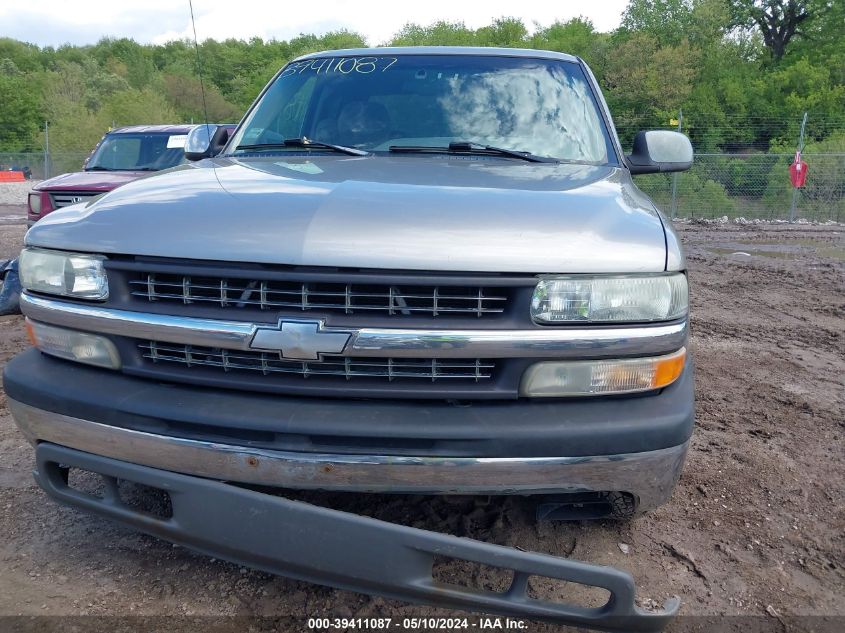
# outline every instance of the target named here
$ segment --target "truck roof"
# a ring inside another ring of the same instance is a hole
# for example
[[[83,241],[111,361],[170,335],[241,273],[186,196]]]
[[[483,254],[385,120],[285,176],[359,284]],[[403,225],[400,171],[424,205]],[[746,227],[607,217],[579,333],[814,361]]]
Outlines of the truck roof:
[[[388,56],[411,55],[453,55],[515,57],[553,59],[571,62],[579,61],[577,57],[566,53],[545,50],[509,48],[485,47],[437,46],[411,46],[407,47],[379,47],[344,49],[323,51],[303,55],[291,61],[296,61],[313,58],[340,56]]]

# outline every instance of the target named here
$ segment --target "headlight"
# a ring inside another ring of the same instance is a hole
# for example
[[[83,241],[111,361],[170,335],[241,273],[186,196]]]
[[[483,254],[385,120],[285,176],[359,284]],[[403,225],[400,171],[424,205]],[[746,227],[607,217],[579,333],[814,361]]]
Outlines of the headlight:
[[[40,193],[29,193],[28,198],[29,208],[32,213],[38,215],[41,213],[41,197]]]
[[[27,318],[26,323],[27,331],[34,346],[44,353],[61,358],[91,365],[113,369],[119,369],[121,365],[119,354],[114,344],[108,339],[102,336],[49,325],[32,321]]]
[[[632,275],[591,277],[587,276],[566,276],[545,278],[540,280],[535,290],[531,306],[531,317],[539,323],[586,322],[645,322],[670,320],[684,316],[688,308],[688,292],[686,275],[680,273],[663,275],[636,276]]]
[[[19,276],[24,289],[36,292],[87,299],[102,300],[108,298],[108,285],[102,257],[30,248],[24,248],[19,256]]]
[[[524,374],[520,387],[520,395],[528,397],[554,397],[603,395],[640,392],[660,389],[674,382],[682,374],[687,351],[683,348],[677,352],[663,356],[632,359],[540,362],[531,366]]]

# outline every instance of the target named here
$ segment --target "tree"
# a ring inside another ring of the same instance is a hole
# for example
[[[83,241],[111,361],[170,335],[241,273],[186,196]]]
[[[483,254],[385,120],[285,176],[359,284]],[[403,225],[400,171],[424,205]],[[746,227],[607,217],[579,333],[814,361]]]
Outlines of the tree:
[[[687,101],[694,84],[700,57],[684,39],[676,46],[660,46],[656,38],[645,32],[638,32],[617,42],[609,52],[604,79],[605,86],[609,89],[606,94],[617,124],[644,125],[653,125],[660,121],[668,120],[668,114],[674,114]]]
[[[17,41],[9,38],[0,37],[0,59],[10,59],[21,72],[33,72],[41,69],[43,61],[43,57],[44,53],[36,45]]]
[[[516,18],[500,18],[494,20],[490,26],[482,27],[476,31],[477,44],[481,46],[506,47],[522,47],[526,45],[527,34],[527,30],[522,21]]]
[[[130,89],[116,93],[106,100],[101,111],[118,126],[140,124],[176,123],[180,120],[172,107],[160,92],[146,88],[142,90]]]
[[[106,67],[110,72],[124,79],[131,87],[140,89],[149,85],[152,80],[156,70],[150,55],[150,49],[127,38],[114,39],[108,38],[102,38],[91,50],[91,55],[98,60],[99,64]]]
[[[572,54],[584,58],[590,63],[594,63],[597,49],[605,38],[600,34],[596,32],[592,22],[582,17],[578,17],[565,22],[557,22],[545,28],[538,28],[531,39],[532,47],[537,48],[557,51]]]
[[[192,119],[196,121],[204,121],[207,112],[209,120],[213,122],[223,122],[238,121],[243,113],[240,108],[228,102],[214,85],[208,84],[204,85],[205,99],[204,104],[201,86],[198,78],[176,74],[164,76],[164,90],[168,101],[175,109],[182,119]]]
[[[773,60],[780,61],[786,53],[788,44],[795,38],[799,38],[805,35],[807,25],[815,18],[834,9],[838,0],[731,0],[732,25],[741,28],[757,28],[760,32]]]
[[[655,37],[660,44],[677,44],[680,40],[685,38],[693,23],[693,0],[631,0],[622,17],[622,29],[631,32],[646,32]]]
[[[24,76],[16,74],[0,74],[0,148],[6,148],[17,151],[33,149],[34,140],[42,119],[40,111],[40,102],[38,93],[32,90]]]
[[[476,44],[475,32],[467,27],[461,22],[452,23],[440,21],[426,27],[411,23],[407,24],[389,41],[392,46],[446,45],[461,46],[470,46]]]

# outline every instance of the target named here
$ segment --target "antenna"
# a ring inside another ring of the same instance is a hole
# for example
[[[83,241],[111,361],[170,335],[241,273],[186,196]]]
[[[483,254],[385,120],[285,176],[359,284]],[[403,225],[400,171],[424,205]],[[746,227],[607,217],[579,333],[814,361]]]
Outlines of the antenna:
[[[201,58],[199,50],[193,9],[192,0],[188,0],[189,4],[194,40],[197,62],[199,79],[200,83],[202,100],[206,128],[207,132],[210,130],[208,113],[205,94]]]

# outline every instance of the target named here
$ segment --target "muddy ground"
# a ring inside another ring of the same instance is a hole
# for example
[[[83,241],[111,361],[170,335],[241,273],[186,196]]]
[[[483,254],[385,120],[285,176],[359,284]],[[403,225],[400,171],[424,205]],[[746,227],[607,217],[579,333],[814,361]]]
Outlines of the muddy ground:
[[[416,502],[404,497],[358,502],[328,498],[331,502],[402,523],[627,569],[636,577],[639,598],[659,602],[677,593],[685,616],[755,616],[706,621],[688,618],[673,626],[709,630],[717,622],[727,630],[836,630],[845,630],[845,321],[845,228],[802,226],[679,226],[688,253],[692,302],[692,348],[696,359],[697,427],[683,476],[670,504],[629,523],[535,524],[523,505],[513,500],[459,499]],[[307,616],[395,617],[448,612],[306,584],[248,570],[153,539],[49,502],[31,480],[32,449],[18,433],[2,399],[0,415],[0,615],[251,615],[290,616],[278,628],[305,631]],[[5,207],[0,220],[0,259],[15,255],[24,231],[21,207]],[[27,347],[20,317],[0,317],[0,363]],[[470,573],[470,582],[493,587],[501,580],[492,572]],[[535,589],[542,595],[564,595],[560,586],[540,582]],[[445,579],[468,572],[449,565],[438,570]],[[801,619],[793,616],[839,616],[835,620]],[[593,594],[581,591],[578,595],[589,603]]]

